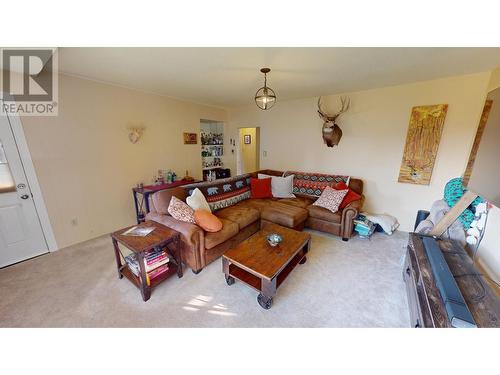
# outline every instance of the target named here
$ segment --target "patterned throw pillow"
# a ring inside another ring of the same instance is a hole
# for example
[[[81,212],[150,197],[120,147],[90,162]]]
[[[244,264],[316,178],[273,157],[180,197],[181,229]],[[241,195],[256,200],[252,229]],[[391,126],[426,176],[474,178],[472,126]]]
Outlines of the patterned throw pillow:
[[[329,210],[333,213],[337,212],[341,203],[348,192],[348,189],[342,190],[336,190],[328,186],[323,190],[321,196],[312,204],[318,206],[325,208]]]
[[[172,196],[168,209],[168,213],[173,217],[178,220],[191,223],[196,223],[194,216],[194,210],[185,203],[176,197]]]

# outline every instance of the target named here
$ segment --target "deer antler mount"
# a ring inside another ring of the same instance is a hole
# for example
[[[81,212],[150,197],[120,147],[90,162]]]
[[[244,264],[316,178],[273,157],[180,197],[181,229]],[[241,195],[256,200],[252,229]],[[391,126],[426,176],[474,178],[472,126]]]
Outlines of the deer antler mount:
[[[321,101],[322,97],[319,97],[318,102],[318,113],[321,119],[324,121],[322,129],[322,136],[325,143],[328,147],[332,147],[339,144],[342,135],[342,131],[336,123],[337,118],[343,113],[349,109],[350,105],[350,99],[347,97],[341,97],[341,107],[339,111],[333,114],[329,114],[322,108]]]

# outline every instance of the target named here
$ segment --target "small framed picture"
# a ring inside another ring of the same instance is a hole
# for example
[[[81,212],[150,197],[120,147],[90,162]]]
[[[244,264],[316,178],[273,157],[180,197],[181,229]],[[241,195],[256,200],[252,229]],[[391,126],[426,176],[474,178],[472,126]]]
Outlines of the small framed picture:
[[[251,135],[247,134],[248,135],[244,135],[244,144],[251,144]]]
[[[197,144],[197,133],[187,133],[185,132],[183,133],[184,137],[184,144]]]

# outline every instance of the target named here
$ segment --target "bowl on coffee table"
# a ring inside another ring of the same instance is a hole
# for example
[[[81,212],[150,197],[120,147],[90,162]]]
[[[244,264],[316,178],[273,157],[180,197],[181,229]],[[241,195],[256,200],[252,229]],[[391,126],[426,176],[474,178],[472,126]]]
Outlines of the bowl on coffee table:
[[[274,233],[272,233],[267,236],[267,242],[268,242],[270,246],[274,247],[278,245],[283,241],[283,239],[281,235]]]

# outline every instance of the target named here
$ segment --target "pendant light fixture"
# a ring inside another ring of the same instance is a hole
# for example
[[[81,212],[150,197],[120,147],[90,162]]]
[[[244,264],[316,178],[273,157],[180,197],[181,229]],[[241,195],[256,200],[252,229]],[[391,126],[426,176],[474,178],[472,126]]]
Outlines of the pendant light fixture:
[[[272,70],[268,68],[262,68],[260,71],[264,74],[265,78],[264,82],[264,86],[259,89],[255,95],[255,100],[256,104],[260,109],[265,110],[269,109],[275,104],[276,100],[276,95],[274,91],[269,87],[267,87],[267,74]]]

